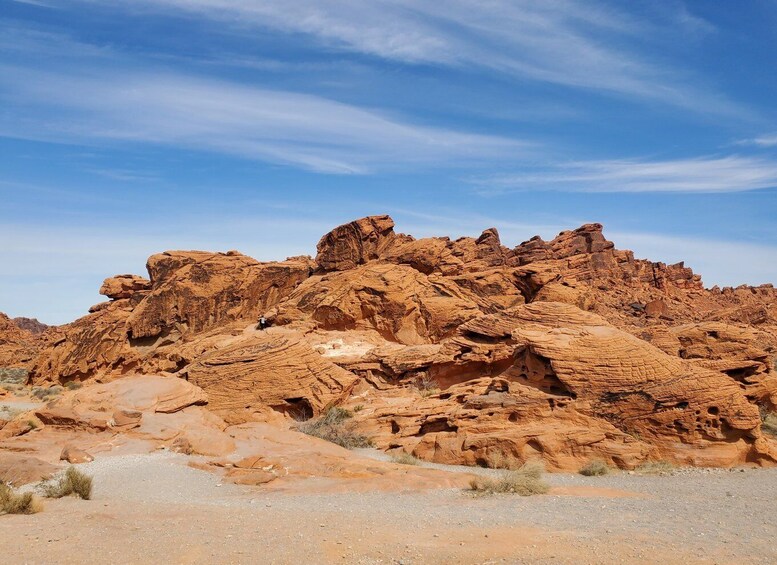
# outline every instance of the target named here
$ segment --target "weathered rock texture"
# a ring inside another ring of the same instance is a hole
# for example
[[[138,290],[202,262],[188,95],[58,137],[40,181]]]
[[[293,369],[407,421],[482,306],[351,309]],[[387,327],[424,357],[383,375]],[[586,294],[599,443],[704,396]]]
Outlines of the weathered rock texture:
[[[541,457],[554,469],[572,469],[594,456],[628,468],[655,457],[697,465],[772,464],[777,457],[775,442],[761,431],[761,417],[777,407],[774,357],[777,350],[777,292],[772,286],[704,289],[700,277],[682,264],[668,265],[635,258],[606,239],[599,224],[588,224],[546,242],[537,236],[513,248],[503,245],[496,229],[487,229],[478,237],[416,239],[396,232],[389,216],[371,216],[336,228],[319,240],[316,261],[305,257],[264,264],[236,252],[173,251],[154,255],[147,262],[148,279],[128,274],[106,279],[101,291],[110,301],[92,307],[88,316],[46,333],[46,346],[31,368],[32,383],[84,381],[87,389],[136,379],[136,373],[186,379],[209,397],[208,409],[195,406],[175,412],[181,426],[212,412],[216,420],[186,438],[167,437],[149,413],[138,422],[132,408],[102,414],[106,427],[140,427],[183,452],[224,452],[232,441],[220,434],[222,426],[257,420],[273,423],[316,416],[335,404],[362,405],[354,419],[384,450],[401,449],[438,462],[496,465],[507,456],[522,460]],[[30,335],[0,319],[0,350],[17,359]],[[84,426],[65,406],[53,405],[37,412],[46,426]],[[270,478],[245,461],[238,474],[260,482]],[[271,327],[263,332],[255,327],[260,314],[270,319]]]
[[[0,369],[15,368],[28,368],[45,343],[44,332],[39,326],[31,324],[32,320],[16,318],[12,320],[0,312]]]

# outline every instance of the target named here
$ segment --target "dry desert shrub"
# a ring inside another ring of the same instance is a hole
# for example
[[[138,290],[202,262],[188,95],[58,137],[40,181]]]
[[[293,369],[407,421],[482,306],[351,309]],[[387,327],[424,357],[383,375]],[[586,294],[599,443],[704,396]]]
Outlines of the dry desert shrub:
[[[55,483],[42,484],[43,495],[50,498],[60,498],[73,495],[85,500],[90,500],[92,492],[92,477],[71,466],[66,471]]]
[[[395,463],[407,465],[419,465],[419,460],[412,455],[405,452],[402,452],[392,456],[392,461]]]
[[[478,477],[470,480],[470,490],[477,494],[495,494],[499,493],[512,494],[517,494],[521,496],[528,496],[547,493],[550,487],[542,478],[544,471],[544,465],[540,462],[528,462],[516,468],[503,468],[497,477]]]
[[[672,474],[675,469],[674,465],[666,461],[647,461],[636,467],[635,471],[640,474],[655,475],[667,475]]]
[[[580,474],[586,476],[600,476],[607,475],[610,471],[610,469],[606,462],[600,459],[592,459],[585,464],[579,471]]]
[[[46,388],[37,386],[32,388],[32,396],[44,402],[49,400],[61,394],[63,389],[64,388],[58,385],[56,385]]]
[[[0,514],[32,514],[40,512],[43,509],[41,501],[32,492],[17,493],[7,484],[0,482]]]
[[[371,439],[361,434],[355,429],[355,425],[350,420],[353,416],[352,412],[338,407],[331,407],[322,416],[302,422],[296,427],[298,431],[336,444],[349,449],[370,447],[374,444]]]
[[[761,419],[762,423],[761,428],[764,433],[777,438],[777,414],[762,408],[760,411],[761,415]]]
[[[417,390],[421,397],[426,398],[440,392],[439,385],[435,379],[431,377],[426,373],[422,372],[415,377],[412,382],[412,386]]]

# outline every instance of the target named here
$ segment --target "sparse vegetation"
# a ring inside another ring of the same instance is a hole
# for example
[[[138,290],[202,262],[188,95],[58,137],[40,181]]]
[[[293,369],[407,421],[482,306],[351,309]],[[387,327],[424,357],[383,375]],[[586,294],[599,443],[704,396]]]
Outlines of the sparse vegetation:
[[[17,493],[7,484],[0,482],[0,514],[33,514],[42,511],[42,502],[32,492]]]
[[[374,444],[371,439],[361,434],[355,428],[355,424],[349,420],[353,417],[352,411],[337,407],[331,407],[322,416],[300,423],[297,427],[298,431],[336,444],[349,449],[370,447]]]
[[[639,465],[635,470],[638,474],[657,475],[667,475],[672,473],[675,469],[674,465],[666,461],[648,461]]]
[[[610,468],[605,461],[598,459],[592,459],[585,464],[579,471],[580,474],[586,476],[601,476],[606,475],[610,472]]]
[[[437,394],[440,390],[439,385],[436,380],[429,376],[427,372],[422,372],[415,377],[412,382],[412,386],[418,391],[420,395],[424,398]]]
[[[28,370],[21,368],[9,368],[5,367],[0,369],[0,382],[23,385],[26,381],[28,376]]]
[[[405,452],[401,452],[392,456],[392,461],[395,463],[407,465],[419,465],[419,460],[412,455]]]
[[[71,466],[66,471],[55,483],[44,483],[42,486],[44,496],[51,498],[60,498],[73,495],[85,500],[89,500],[91,498],[93,482],[92,477]]]
[[[63,387],[56,385],[51,387],[45,388],[36,386],[32,388],[32,395],[42,401],[46,401],[58,395],[63,391]]]
[[[764,433],[777,438],[777,414],[771,411],[764,407],[759,408],[762,423],[761,428]]]
[[[82,383],[78,381],[70,381],[65,384],[65,388],[69,390],[76,390],[82,388]]]
[[[470,490],[477,494],[517,494],[521,496],[529,496],[547,493],[550,487],[542,478],[544,471],[544,465],[539,462],[527,462],[519,467],[512,469],[502,469],[497,477],[478,477],[470,480]]]
[[[354,407],[353,410],[354,413],[357,413],[363,410],[364,409],[364,405],[363,404],[359,404]]]

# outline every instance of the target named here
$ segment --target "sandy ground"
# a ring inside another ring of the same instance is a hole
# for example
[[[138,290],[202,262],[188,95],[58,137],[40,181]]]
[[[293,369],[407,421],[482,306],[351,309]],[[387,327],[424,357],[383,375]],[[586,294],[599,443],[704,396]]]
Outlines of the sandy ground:
[[[771,515],[777,491],[777,469],[705,472],[696,470],[666,477],[617,474],[595,478],[558,474],[546,477],[555,487],[551,494],[526,498],[511,496],[475,497],[456,489],[385,493],[288,493],[222,483],[218,476],[187,467],[187,457],[168,453],[104,457],[80,467],[95,477],[95,491],[92,501],[69,499],[47,501],[45,511],[33,516],[0,516],[0,553],[3,563],[404,563],[707,563],[736,564],[777,562],[776,526]]]

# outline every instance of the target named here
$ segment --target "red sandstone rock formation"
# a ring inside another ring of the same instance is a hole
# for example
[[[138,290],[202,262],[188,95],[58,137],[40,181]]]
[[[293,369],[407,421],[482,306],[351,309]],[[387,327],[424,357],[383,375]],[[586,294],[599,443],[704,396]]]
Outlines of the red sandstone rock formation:
[[[405,449],[423,458],[447,463],[494,464],[500,457],[544,458],[552,469],[573,469],[588,457],[600,457],[629,468],[648,458],[666,458],[689,464],[730,465],[743,462],[773,463],[777,455],[775,443],[761,433],[759,412],[777,407],[773,358],[777,347],[777,291],[770,286],[704,290],[700,277],[682,264],[669,265],[636,259],[606,239],[599,224],[589,224],[547,242],[536,236],[512,249],[502,245],[496,229],[488,229],[477,238],[415,238],[395,233],[389,216],[372,216],[336,228],[319,241],[317,259],[293,258],[281,263],[260,263],[239,253],[169,252],[151,256],[147,265],[149,280],[128,274],[106,279],[101,292],[112,300],[92,308],[91,314],[57,330],[31,370],[33,382],[107,381],[135,373],[185,378],[208,393],[208,409],[219,415],[209,430],[241,422],[315,416],[334,404],[365,405],[355,418],[383,449]],[[227,450],[229,442],[217,433],[201,431],[175,444],[180,451]],[[82,426],[74,415],[48,408],[38,414],[43,425]],[[107,425],[136,427],[138,417],[127,411],[108,411]],[[266,315],[274,325],[264,332],[255,328],[257,316]],[[181,422],[198,414],[205,408],[181,410]],[[5,341],[16,347],[27,338],[17,333]],[[240,475],[257,475],[248,462]]]

